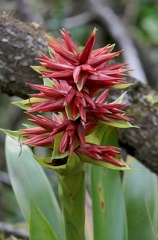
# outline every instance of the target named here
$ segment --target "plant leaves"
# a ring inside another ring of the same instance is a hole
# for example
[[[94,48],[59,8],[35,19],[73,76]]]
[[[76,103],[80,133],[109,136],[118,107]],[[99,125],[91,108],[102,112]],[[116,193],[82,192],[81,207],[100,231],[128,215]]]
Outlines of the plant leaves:
[[[55,85],[53,81],[51,79],[47,78],[43,78],[44,87],[45,86],[54,87]]]
[[[129,87],[133,85],[133,83],[127,83],[123,84],[116,84],[110,87],[112,89],[123,89]]]
[[[24,138],[22,136],[20,137],[20,136],[22,133],[23,132],[19,130],[17,131],[13,131],[5,129],[1,129],[0,127],[0,131],[1,131],[9,136],[18,142],[20,141],[18,140],[22,138],[21,137]],[[20,143],[19,144],[20,146]]]
[[[127,230],[126,221],[125,208],[123,196],[120,175],[120,171],[115,171],[101,167],[95,166],[91,166],[91,186],[92,204],[93,214],[94,236],[94,240],[124,240],[128,239],[127,236]],[[105,131],[101,141],[101,145],[110,145],[117,146],[117,133],[115,128],[110,127]]]
[[[111,103],[120,103],[121,104],[125,95],[127,92],[126,90],[121,96],[118,97],[120,98],[118,98],[114,101]]]
[[[37,98],[33,97],[25,100],[14,102],[12,102],[13,104],[20,107],[21,108],[25,110],[27,110],[31,109],[31,103],[38,102],[40,102],[44,100],[41,98]]]
[[[100,124],[93,133],[87,136],[86,137],[86,142],[88,142],[96,144],[100,144],[101,139],[103,135],[106,130],[106,129],[108,126],[104,124]]]
[[[54,144],[54,148],[52,154],[52,159],[64,158],[65,157],[69,155],[69,153],[70,152],[66,151],[62,154],[59,154],[59,148],[61,141],[63,133],[62,132],[55,135]]]
[[[135,159],[129,156],[127,160],[127,164],[132,168],[136,168],[139,170],[135,172],[125,172],[123,179],[123,190],[125,201],[127,214],[128,228],[129,236],[129,240],[141,240],[139,239],[148,240],[153,240],[157,239],[157,235],[158,229],[157,230],[158,218],[158,198],[157,194],[158,190],[158,177],[139,162]]]
[[[46,167],[58,172],[62,173],[66,168],[66,164],[65,164],[58,166],[54,166],[50,163],[52,163],[52,159],[49,157],[43,158],[45,157],[38,157],[34,156],[34,158],[41,166]]]
[[[30,199],[32,199],[44,215],[54,230],[59,239],[62,239],[62,225],[61,212],[54,193],[48,180],[46,175],[40,165],[33,158],[31,150],[27,146],[22,147],[22,152],[17,142],[8,136],[6,138],[6,147],[5,147],[7,163],[10,179],[12,184],[15,195],[26,220],[29,222],[30,214]],[[20,151],[21,153],[19,157]]]
[[[31,66],[32,69],[41,74],[42,69],[43,70],[46,70],[46,68],[42,66]]]
[[[48,222],[42,213],[36,205],[31,200],[31,206],[30,223],[30,240],[57,240],[57,238],[53,230]]]
[[[124,159],[119,159],[119,162],[125,166],[120,167],[122,166],[118,166],[111,164],[110,163],[95,159],[94,159],[83,154],[77,153],[77,154],[83,162],[91,163],[91,164],[100,166],[108,168],[115,170],[130,170],[130,169],[127,165],[123,160]]]
[[[106,123],[107,125],[118,128],[129,128],[133,127],[137,128],[139,127],[131,125],[128,121],[122,120],[116,120],[114,121],[110,121]],[[102,122],[101,120],[100,122]],[[105,123],[104,121],[103,123]]]
[[[86,142],[94,143],[96,144],[100,144],[102,138],[104,137],[105,140],[105,135],[109,137],[110,137],[109,134],[111,130],[109,129],[113,129],[113,131],[117,131],[115,129],[104,124],[100,124],[102,125],[98,126],[96,130],[91,134],[87,136],[86,137]],[[108,168],[116,170],[129,170],[129,167],[127,165],[123,160],[124,159],[120,159],[119,162],[125,165],[124,167],[115,166],[115,165],[105,162],[97,160],[91,158],[86,155],[80,154],[78,152],[78,155],[82,161],[96,165],[97,165]],[[101,145],[109,145],[107,142],[107,144],[105,143],[106,139],[103,144],[101,142]]]

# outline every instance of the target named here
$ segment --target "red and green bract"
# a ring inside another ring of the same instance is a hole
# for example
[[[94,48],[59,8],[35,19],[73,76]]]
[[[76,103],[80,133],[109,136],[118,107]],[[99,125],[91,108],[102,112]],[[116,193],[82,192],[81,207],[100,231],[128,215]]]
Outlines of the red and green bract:
[[[96,36],[96,27],[81,52],[78,47],[73,41],[65,29],[61,30],[62,39],[60,40],[50,36],[47,36],[50,55],[49,57],[41,53],[41,58],[37,58],[41,66],[32,67],[41,74],[41,76],[47,84],[27,84],[38,91],[38,93],[32,94],[30,99],[25,103],[28,108],[27,113],[29,116],[29,121],[35,125],[21,130],[23,135],[26,139],[20,145],[42,146],[49,147],[53,153],[55,146],[56,135],[60,136],[58,151],[59,156],[67,152],[67,156],[72,157],[73,153],[77,154],[78,156],[85,155],[93,161],[103,161],[119,167],[124,167],[123,163],[119,162],[120,154],[120,149],[112,146],[102,146],[95,144],[86,141],[86,136],[94,132],[100,124],[109,125],[116,122],[128,122],[129,118],[124,115],[123,109],[126,105],[116,101],[111,103],[106,100],[110,89],[124,88],[129,85],[123,80],[127,73],[126,64],[119,64],[112,60],[118,56],[122,51],[112,52],[114,45],[108,45],[100,49],[93,50]],[[49,117],[44,116],[45,113],[49,113]]]

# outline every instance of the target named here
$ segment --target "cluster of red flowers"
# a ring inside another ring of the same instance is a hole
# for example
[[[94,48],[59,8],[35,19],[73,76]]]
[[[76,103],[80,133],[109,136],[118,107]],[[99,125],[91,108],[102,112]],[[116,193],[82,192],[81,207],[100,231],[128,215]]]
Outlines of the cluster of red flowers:
[[[61,31],[62,38],[61,41],[47,35],[50,57],[41,54],[42,57],[37,59],[42,66],[34,67],[42,76],[43,79],[49,79],[49,84],[40,85],[34,84],[29,84],[30,86],[39,91],[39,93],[32,94],[28,103],[29,109],[26,113],[29,115],[29,120],[36,126],[26,129],[22,129],[22,135],[27,138],[21,145],[43,146],[50,147],[53,152],[56,134],[60,134],[61,138],[58,150],[59,157],[63,153],[67,152],[70,157],[75,153],[80,155],[82,153],[94,160],[99,160],[107,162],[117,166],[125,166],[117,160],[120,154],[118,148],[111,146],[101,146],[86,142],[86,136],[93,132],[100,123],[106,124],[120,120],[129,121],[128,117],[124,116],[123,108],[126,106],[123,104],[114,102],[112,103],[105,102],[110,89],[126,85],[123,79],[128,70],[124,68],[126,64],[109,63],[110,61],[119,55],[121,51],[110,53],[113,49],[114,45],[108,45],[97,50],[93,50],[96,34],[96,27],[89,38],[81,53],[65,29]],[[48,113],[51,113],[51,118],[41,115],[41,113]]]

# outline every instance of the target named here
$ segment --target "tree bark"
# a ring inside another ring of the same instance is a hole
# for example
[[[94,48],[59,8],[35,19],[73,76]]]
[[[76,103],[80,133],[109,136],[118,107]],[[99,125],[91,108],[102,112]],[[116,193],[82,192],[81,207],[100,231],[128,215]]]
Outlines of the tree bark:
[[[42,82],[37,73],[30,68],[30,65],[38,65],[34,59],[39,56],[39,52],[47,53],[47,48],[44,30],[40,27],[33,24],[27,24],[14,19],[14,18],[4,15],[0,17],[0,91],[9,95],[15,95],[24,98],[28,98],[28,93],[33,91],[24,82],[40,83]],[[119,137],[120,145],[126,149],[128,153],[135,157],[152,171],[158,174],[158,92],[154,91],[147,85],[143,84],[135,79],[128,77],[128,81],[135,82],[134,86],[130,87],[125,97],[125,102],[129,105],[127,108],[127,115],[133,119],[132,124],[140,127],[141,128],[121,129],[119,131]],[[120,93],[120,91],[112,91],[111,100],[116,98]]]
[[[128,78],[127,81],[131,81],[135,84],[128,89],[127,93],[124,99],[124,103],[128,104],[126,111],[126,115],[130,117],[132,125],[138,126],[140,128],[119,129],[119,141],[121,146],[126,149],[127,153],[135,157],[147,167],[158,175],[158,91],[152,90],[150,86],[142,83],[133,78]],[[111,93],[110,97],[112,101],[120,95],[120,91],[115,91]]]
[[[10,95],[16,95],[23,98],[26,98],[30,88],[26,86],[25,82],[30,82],[39,83],[40,79],[38,78],[36,73],[31,69],[30,65],[37,65],[35,58],[39,57],[39,52],[46,52],[47,50],[45,35],[45,31],[37,25],[33,24],[24,23],[10,16],[2,15],[0,18],[0,91],[6,93]]]

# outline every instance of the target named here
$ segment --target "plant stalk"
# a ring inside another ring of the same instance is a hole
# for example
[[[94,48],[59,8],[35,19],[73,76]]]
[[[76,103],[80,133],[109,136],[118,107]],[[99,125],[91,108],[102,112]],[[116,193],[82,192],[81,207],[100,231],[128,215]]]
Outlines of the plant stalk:
[[[75,165],[73,170],[72,168],[70,173],[65,174],[57,173],[58,181],[59,194],[62,206],[64,222],[64,224],[65,240],[85,240],[84,236],[85,216],[85,174],[84,163],[80,162],[81,167],[77,169]]]

